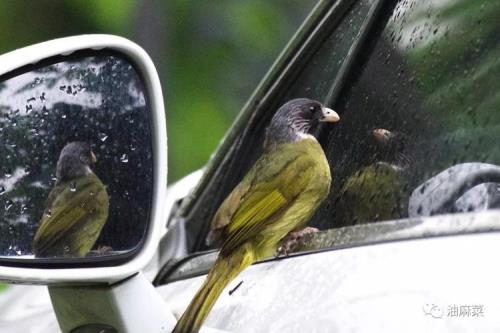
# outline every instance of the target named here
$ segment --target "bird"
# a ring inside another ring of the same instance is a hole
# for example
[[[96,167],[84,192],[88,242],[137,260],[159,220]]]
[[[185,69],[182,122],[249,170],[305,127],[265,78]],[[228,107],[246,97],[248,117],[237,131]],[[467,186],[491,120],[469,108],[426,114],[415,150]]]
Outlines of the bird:
[[[217,258],[206,279],[177,323],[172,332],[176,333],[197,332],[223,290],[239,273],[254,262],[275,255],[280,245],[287,241],[287,235],[298,231],[306,224],[320,204],[329,194],[331,179],[330,167],[322,147],[311,133],[320,122],[337,122],[340,118],[336,112],[317,101],[305,98],[299,98],[288,101],[277,110],[266,129],[262,153],[240,182],[225,199],[214,215],[206,241],[208,246],[220,240],[222,244]]]
[[[335,223],[340,226],[354,225],[378,221],[396,219],[406,216],[407,212],[406,208],[408,195],[405,191],[404,175],[412,164],[412,160],[406,154],[408,143],[408,137],[403,133],[380,128],[370,131],[371,142],[374,149],[367,165],[358,170],[345,181],[338,192],[334,207]]]
[[[88,143],[76,141],[65,145],[61,151],[56,168],[56,182],[46,201],[45,208],[38,228],[33,239],[32,248],[35,257],[83,257],[87,255],[94,245],[108,217],[109,205],[109,197],[105,186],[93,171],[92,167],[96,162],[96,158]]]

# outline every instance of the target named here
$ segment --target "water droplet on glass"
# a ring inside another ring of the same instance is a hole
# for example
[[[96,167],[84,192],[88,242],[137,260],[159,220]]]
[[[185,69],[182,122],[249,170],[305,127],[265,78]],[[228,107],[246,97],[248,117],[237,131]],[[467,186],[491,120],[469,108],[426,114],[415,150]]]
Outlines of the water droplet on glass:
[[[123,163],[128,163],[129,159],[128,160],[128,155],[126,154],[122,154],[120,158],[120,161]]]
[[[7,211],[13,206],[13,202],[11,200],[7,199],[6,199],[4,203],[5,212],[6,211]]]
[[[4,174],[6,178],[10,178],[12,175],[12,171],[10,169],[6,169],[4,173]]]
[[[107,140],[108,136],[106,133],[102,132],[101,132],[97,134],[99,135],[98,136],[99,140],[103,142]]]

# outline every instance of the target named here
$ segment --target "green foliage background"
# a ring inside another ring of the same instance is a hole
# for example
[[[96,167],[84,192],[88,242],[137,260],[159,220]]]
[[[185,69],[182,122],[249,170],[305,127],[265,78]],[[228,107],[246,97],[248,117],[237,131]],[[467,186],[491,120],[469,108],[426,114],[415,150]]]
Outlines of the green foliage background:
[[[169,180],[172,181],[204,165],[249,95],[308,13],[317,0],[262,0],[242,1],[228,0],[214,1],[180,0],[174,1],[146,0],[21,0],[19,1],[0,1],[0,54],[17,48],[63,36],[92,33],[106,33],[120,35],[135,41],[147,50],[154,60],[161,77],[167,114],[169,161]]]

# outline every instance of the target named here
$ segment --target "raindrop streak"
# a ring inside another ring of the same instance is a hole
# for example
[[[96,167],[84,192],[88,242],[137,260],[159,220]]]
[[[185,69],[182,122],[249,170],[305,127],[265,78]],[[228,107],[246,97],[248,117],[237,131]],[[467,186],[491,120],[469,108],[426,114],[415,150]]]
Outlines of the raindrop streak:
[[[126,154],[122,154],[121,158],[120,156],[120,161],[123,163],[128,163],[129,159],[128,160],[128,155]]]
[[[98,136],[99,140],[103,142],[107,140],[108,136],[106,133],[101,132],[97,134],[99,135]]]

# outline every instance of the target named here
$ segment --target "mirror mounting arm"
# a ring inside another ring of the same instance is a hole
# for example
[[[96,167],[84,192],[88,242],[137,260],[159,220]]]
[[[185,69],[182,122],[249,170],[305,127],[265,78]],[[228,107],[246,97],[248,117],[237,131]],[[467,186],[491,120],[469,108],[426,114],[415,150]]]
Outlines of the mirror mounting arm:
[[[165,302],[141,272],[131,277],[112,285],[52,286],[48,287],[52,303],[62,332],[79,332],[79,328],[84,332],[86,328],[94,327],[99,328],[104,332],[170,332],[176,323],[174,315]]]

